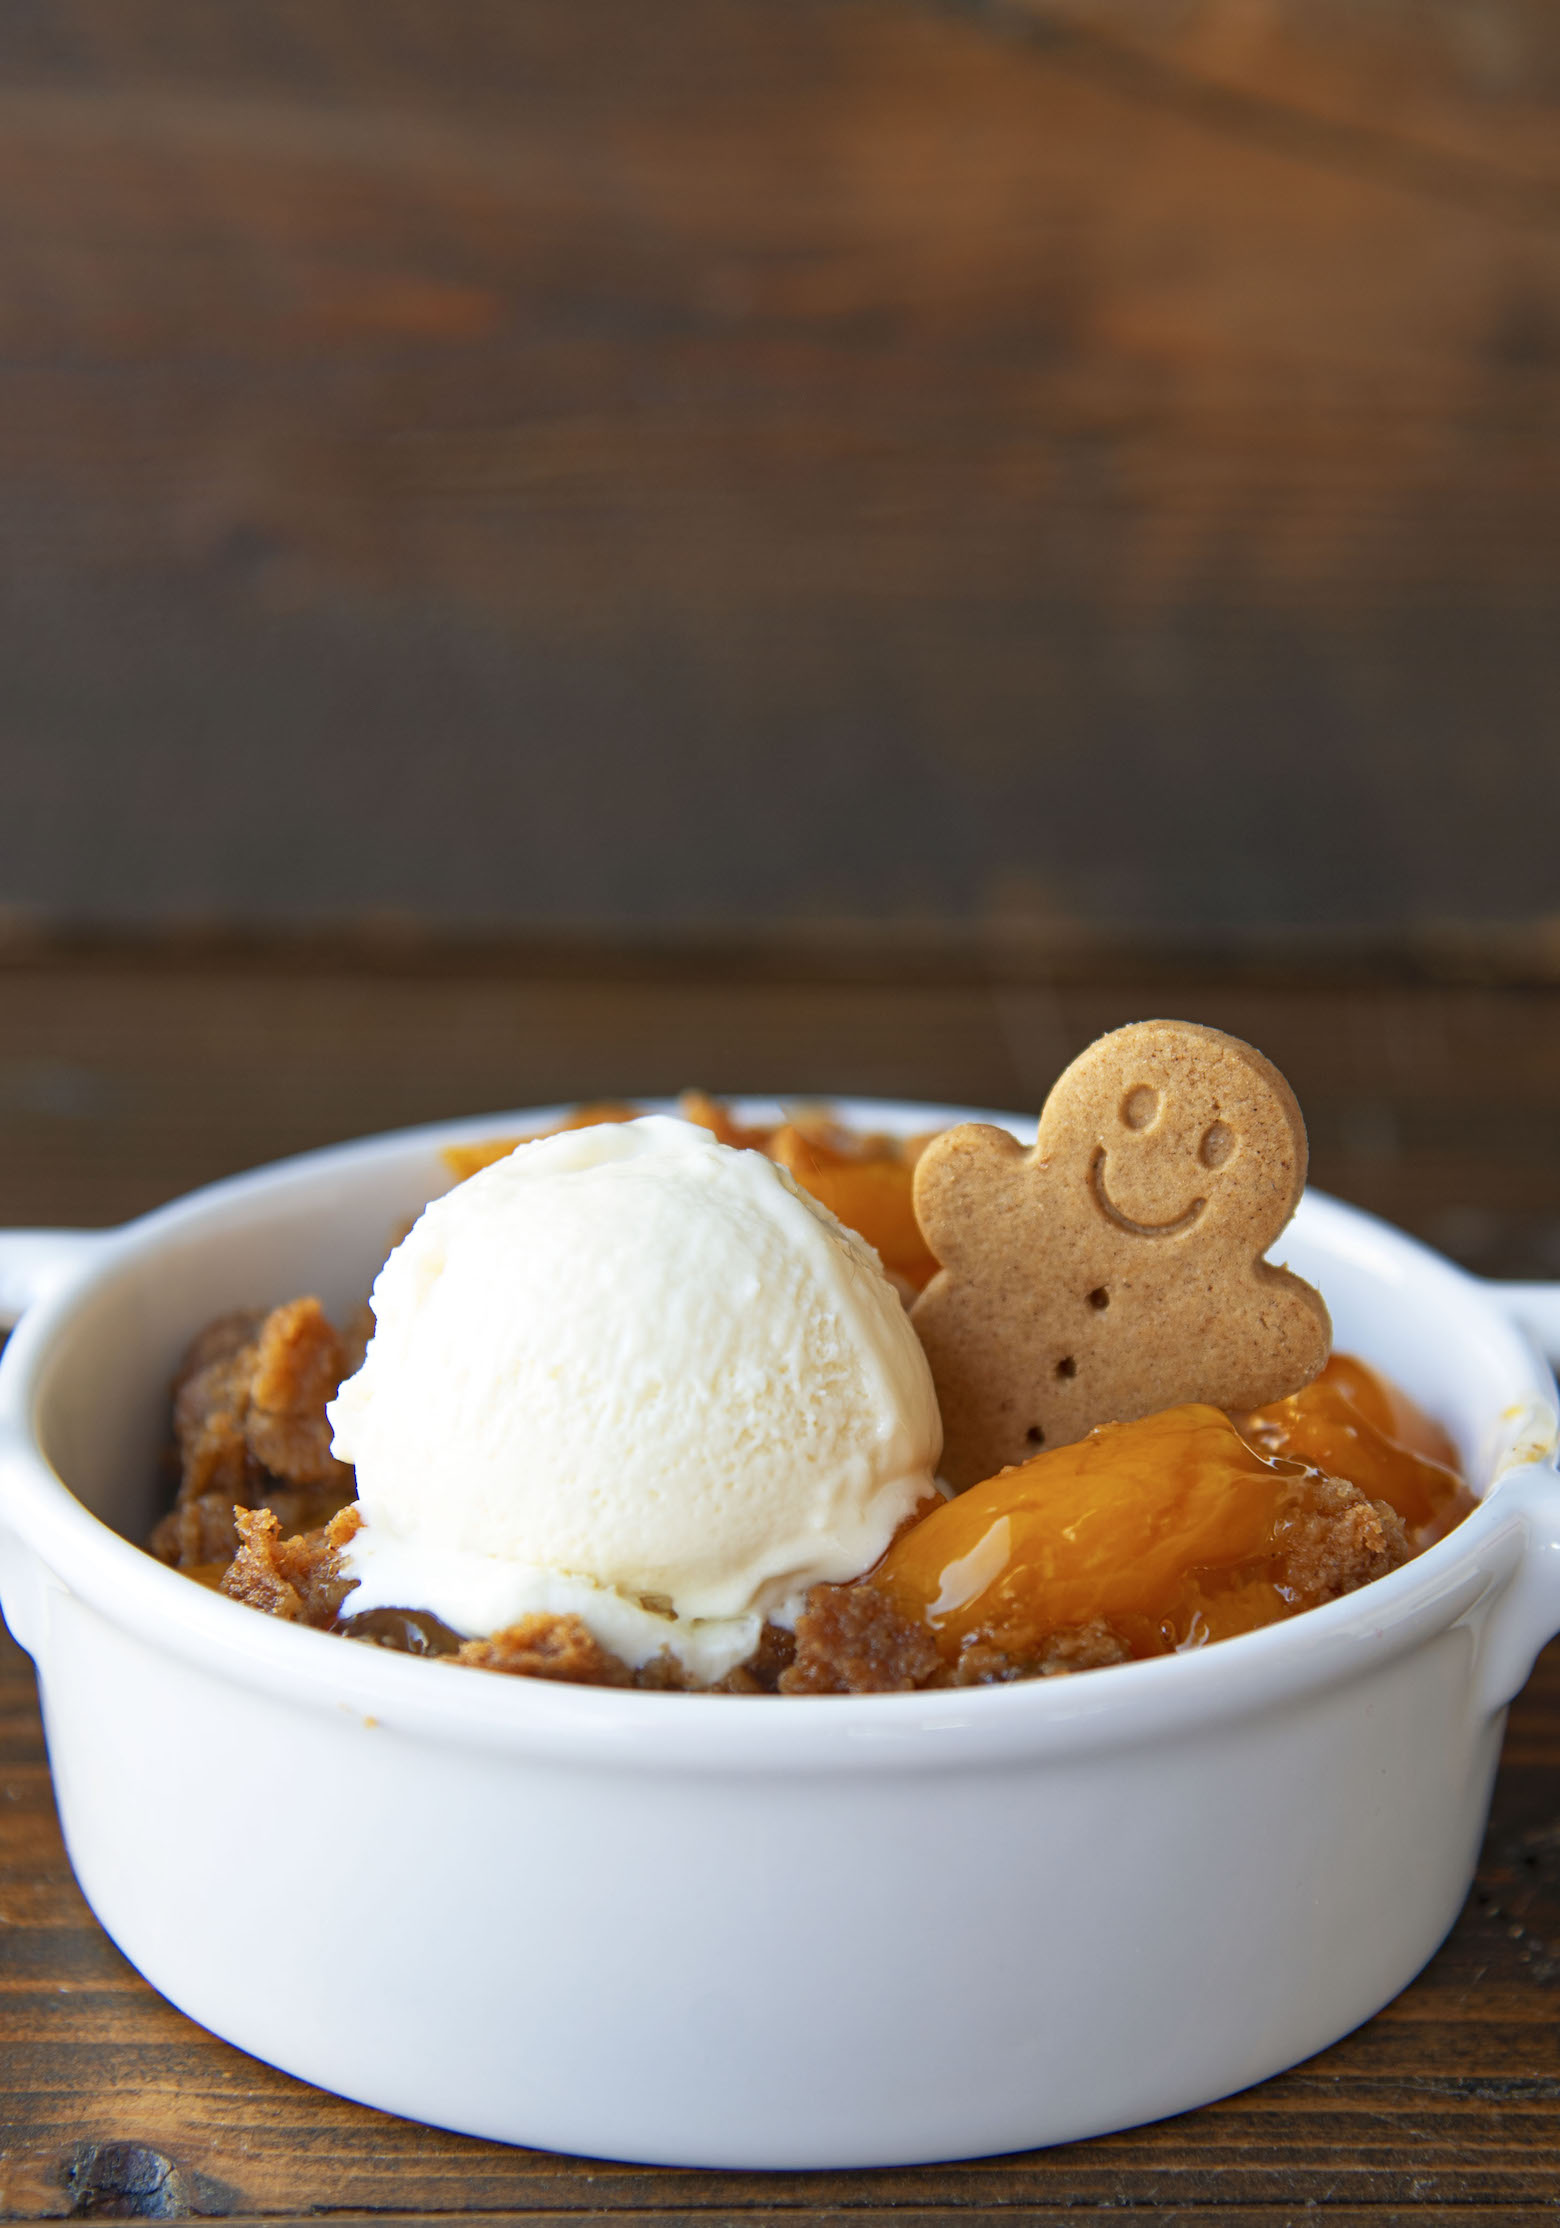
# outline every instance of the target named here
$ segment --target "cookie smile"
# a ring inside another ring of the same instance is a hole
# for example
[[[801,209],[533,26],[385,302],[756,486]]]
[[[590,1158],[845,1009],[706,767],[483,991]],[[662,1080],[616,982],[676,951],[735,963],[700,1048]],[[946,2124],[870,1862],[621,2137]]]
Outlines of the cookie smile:
[[[1145,1223],[1127,1216],[1110,1200],[1105,1183],[1105,1147],[1097,1147],[1090,1163],[1088,1177],[1089,1189],[1098,1207],[1108,1220],[1127,1233],[1148,1238],[1165,1237],[1179,1234],[1191,1228],[1203,1212],[1207,1202],[1199,1196],[1178,1216],[1158,1223]]]

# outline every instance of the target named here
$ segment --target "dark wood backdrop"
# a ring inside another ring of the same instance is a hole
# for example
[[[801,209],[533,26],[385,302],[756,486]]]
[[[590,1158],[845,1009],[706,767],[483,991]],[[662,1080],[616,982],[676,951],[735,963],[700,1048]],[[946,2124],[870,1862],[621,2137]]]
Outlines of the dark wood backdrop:
[[[6,0],[0,20],[0,899],[23,918],[334,918],[618,926],[857,919],[1004,922],[1041,937],[1079,923],[1171,936],[1527,922],[1552,963],[1560,792],[1560,15],[1538,0],[254,0]]]

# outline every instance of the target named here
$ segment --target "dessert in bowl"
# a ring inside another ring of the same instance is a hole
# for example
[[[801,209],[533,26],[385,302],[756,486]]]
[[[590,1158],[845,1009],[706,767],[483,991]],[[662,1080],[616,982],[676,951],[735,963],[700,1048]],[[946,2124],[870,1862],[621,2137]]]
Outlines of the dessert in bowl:
[[[85,1247],[52,1271],[46,1245],[0,1249],[38,1292],[0,1365],[4,1609],[38,1664],[62,1818],[81,1883],[109,1931],[158,1988],[214,2031],[288,2070],[380,2107],[502,2139],[648,2161],[782,2167],[899,2163],[1024,2147],[1124,2126],[1227,2093],[1314,2051],[1373,2012],[1413,1975],[1455,1916],[1473,1868],[1507,1702],[1560,1617],[1560,1508],[1552,1380],[1500,1297],[1371,1218],[1310,1195],[1284,1239],[1289,1265],[1326,1295],[1340,1344],[1386,1373],[1448,1430],[1482,1505],[1427,1552],[1345,1598],[1220,1644],[1063,1679],[785,1699],[472,1676],[245,1610],[146,1556],[169,1377],[193,1334],[236,1302],[313,1293],[344,1318],[378,1267],[386,1234],[447,1183],[442,1151],[554,1120],[548,1112],[366,1141],[222,1184]],[[287,1881],[301,1861],[337,1888],[328,1945],[289,1946]],[[920,1134],[966,1119],[965,1109],[841,1105],[846,1123]]]
[[[690,1093],[678,1119],[587,1109],[552,1135],[448,1157],[461,1183],[431,1203],[379,1272],[371,1304],[341,1336],[312,1295],[219,1319],[198,1333],[174,1381],[176,1500],[149,1542],[162,1558],[251,1607],[357,1639],[521,1677],[747,1693],[849,1693],[1054,1676],[1208,1644],[1352,1592],[1421,1553],[1473,1506],[1446,1433],[1362,1363],[1334,1354],[1320,1295],[1254,1256],[1299,1195],[1304,1137],[1281,1151],[1283,1182],[1260,1185],[1257,1232],[1225,1185],[1235,1260],[1212,1258],[1196,1223],[1214,1186],[1187,1148],[1215,1118],[1218,1170],[1247,1159],[1252,1092],[1283,1127],[1300,1125],[1251,1049],[1189,1025],[1144,1025],[1103,1040],[1051,1094],[1036,1156],[977,1124],[914,1141],[856,1137],[822,1116],[766,1130]],[[1097,1207],[1102,1171],[1068,1184],[1063,1115],[1079,1074],[1130,1063],[1137,1156],[1201,1186],[1167,1226],[1179,1242],[1167,1271],[1145,1227]],[[1144,1117],[1153,1045],[1171,1035],[1179,1099],[1210,1058],[1235,1072],[1186,1137]],[[1002,1192],[997,1310],[979,1234],[983,1166]],[[1081,1205],[1085,1254],[1040,1294],[1059,1243]],[[920,1203],[942,1256],[898,1242]],[[959,1319],[974,1300],[977,1336],[960,1352]],[[1018,1440],[1004,1382],[1030,1418]],[[892,1250],[897,1288],[865,1240]],[[829,1191],[855,1226],[832,1215],[810,1186]],[[958,1194],[976,1166],[975,1214]],[[944,1501],[937,1469],[966,1489]],[[1041,1216],[1014,1214],[1038,1190]],[[963,1428],[944,1450],[943,1415]]]

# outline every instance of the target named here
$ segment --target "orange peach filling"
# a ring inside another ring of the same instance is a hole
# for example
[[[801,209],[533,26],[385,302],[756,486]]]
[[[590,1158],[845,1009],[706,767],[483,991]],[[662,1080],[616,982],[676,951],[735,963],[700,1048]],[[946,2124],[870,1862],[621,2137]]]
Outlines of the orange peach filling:
[[[1450,1446],[1427,1419],[1359,1363],[1340,1358],[1314,1385],[1237,1426],[1220,1409],[1187,1403],[1134,1422],[1105,1426],[1076,1443],[1040,1454],[949,1501],[902,1536],[869,1579],[908,1618],[926,1624],[950,1665],[977,1643],[1016,1663],[1036,1662],[1056,1635],[1102,1627],[1130,1656],[1143,1657],[1194,1647],[1272,1623],[1343,1590],[1335,1563],[1342,1479],[1355,1483],[1349,1552],[1384,1571],[1451,1527],[1474,1503],[1454,1469],[1420,1449]]]
[[[1393,1385],[1353,1357],[1335,1353],[1315,1381],[1298,1394],[1250,1414],[1240,1427],[1248,1440],[1266,1454],[1299,1460],[1331,1475],[1346,1478],[1370,1498],[1386,1500],[1403,1519],[1413,1546],[1419,1552],[1449,1531],[1476,1505],[1458,1470],[1456,1452],[1447,1434]]]

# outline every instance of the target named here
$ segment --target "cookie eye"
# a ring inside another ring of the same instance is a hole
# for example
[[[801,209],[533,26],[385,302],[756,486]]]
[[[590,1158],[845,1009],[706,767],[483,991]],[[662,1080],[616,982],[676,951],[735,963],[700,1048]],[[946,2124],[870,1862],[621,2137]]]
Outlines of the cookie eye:
[[[1199,1158],[1206,1168],[1215,1169],[1222,1167],[1229,1158],[1235,1146],[1235,1137],[1230,1128],[1221,1122],[1216,1121],[1205,1131],[1199,1147]]]
[[[1138,1086],[1127,1094],[1121,1105],[1121,1119],[1127,1128],[1138,1131],[1145,1129],[1153,1122],[1158,1112],[1159,1094],[1149,1086]]]

